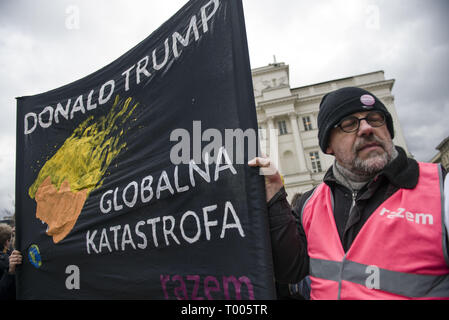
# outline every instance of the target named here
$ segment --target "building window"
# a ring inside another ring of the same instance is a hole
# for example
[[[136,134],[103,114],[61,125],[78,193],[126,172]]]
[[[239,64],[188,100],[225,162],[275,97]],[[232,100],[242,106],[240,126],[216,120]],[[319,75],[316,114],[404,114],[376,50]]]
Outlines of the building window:
[[[320,160],[318,151],[313,151],[315,152],[310,152],[309,155],[311,161],[312,167],[312,171],[313,173],[322,172],[322,169]]]
[[[288,133],[287,130],[286,121],[282,120],[283,121],[278,121],[278,126],[280,135],[284,135]]]
[[[302,118],[304,126],[305,131],[309,131],[313,129],[312,127],[312,123],[309,116],[307,116]]]

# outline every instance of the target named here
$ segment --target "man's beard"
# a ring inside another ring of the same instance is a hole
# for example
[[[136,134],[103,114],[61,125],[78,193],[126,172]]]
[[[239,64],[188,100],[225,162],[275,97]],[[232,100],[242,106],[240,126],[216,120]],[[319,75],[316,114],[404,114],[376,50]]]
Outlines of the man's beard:
[[[369,136],[360,138],[354,145],[353,151],[355,155],[355,157],[352,162],[352,169],[358,174],[368,176],[372,176],[383,170],[388,163],[393,159],[395,149],[391,140],[387,142],[382,141],[382,140],[374,135]],[[385,151],[383,152],[376,150],[371,151],[363,160],[359,156],[359,152],[362,147],[371,143],[376,143]]]
[[[353,162],[353,168],[356,172],[364,175],[365,176],[372,176],[383,170],[383,169],[389,162],[392,158],[385,152],[382,154],[376,154],[366,159],[361,159],[358,157],[355,158]]]
[[[382,141],[382,140],[374,135],[369,136],[360,138],[354,145],[353,151],[356,157],[352,161],[352,170],[357,174],[365,176],[373,176],[384,169],[385,166],[394,158],[394,154],[395,150],[392,141],[386,142]],[[362,147],[371,143],[376,143],[385,151],[383,152],[376,150],[371,151],[363,160],[359,156],[359,152]]]

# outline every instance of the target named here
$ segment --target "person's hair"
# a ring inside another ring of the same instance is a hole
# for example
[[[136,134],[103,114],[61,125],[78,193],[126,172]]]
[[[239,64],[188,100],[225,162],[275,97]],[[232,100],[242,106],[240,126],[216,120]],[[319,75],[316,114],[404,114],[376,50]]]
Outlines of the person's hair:
[[[11,239],[13,231],[12,230],[11,226],[8,226],[10,225],[4,223],[0,223],[0,250],[3,250],[5,246],[7,241]]]
[[[302,193],[295,193],[291,201],[291,207],[294,208],[298,205],[298,202],[302,195]]]

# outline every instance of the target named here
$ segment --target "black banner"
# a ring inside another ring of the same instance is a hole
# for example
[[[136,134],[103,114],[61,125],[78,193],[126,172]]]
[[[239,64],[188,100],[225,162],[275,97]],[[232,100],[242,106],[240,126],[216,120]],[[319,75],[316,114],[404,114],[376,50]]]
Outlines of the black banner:
[[[25,259],[17,277],[17,295],[19,299],[182,299],[199,300],[222,299],[271,299],[275,297],[263,178],[256,169],[247,167],[246,162],[257,153],[257,123],[241,0],[192,0],[145,40],[106,67],[76,82],[42,94],[18,98],[16,188],[17,244]]]

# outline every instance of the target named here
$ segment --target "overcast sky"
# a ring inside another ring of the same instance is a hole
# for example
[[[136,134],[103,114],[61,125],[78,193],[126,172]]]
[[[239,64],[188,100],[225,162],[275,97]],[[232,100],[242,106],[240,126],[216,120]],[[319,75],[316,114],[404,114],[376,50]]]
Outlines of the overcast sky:
[[[393,90],[397,112],[409,150],[419,161],[429,161],[437,152],[436,147],[449,133],[448,119],[449,105],[449,0],[243,0],[251,65],[252,69],[272,63],[274,54],[278,62],[284,62],[290,66],[290,86],[296,87],[384,69],[386,79],[395,79]],[[151,0],[98,0],[92,1],[70,0],[0,0],[0,105],[3,111],[0,120],[0,209],[13,210],[15,179],[16,97],[41,93],[75,81],[107,65],[144,39],[185,4],[186,0],[155,1]]]

